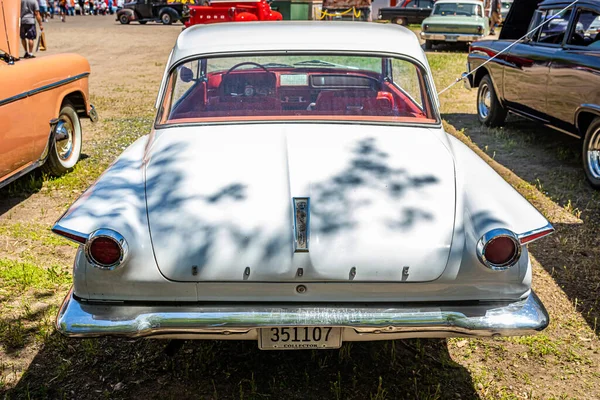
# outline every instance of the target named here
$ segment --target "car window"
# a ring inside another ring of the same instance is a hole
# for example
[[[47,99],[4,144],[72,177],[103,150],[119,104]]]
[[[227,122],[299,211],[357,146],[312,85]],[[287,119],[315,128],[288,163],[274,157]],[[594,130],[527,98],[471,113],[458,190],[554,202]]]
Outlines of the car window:
[[[432,0],[420,0],[419,5],[419,7],[424,8],[432,8],[433,6],[434,1]]]
[[[472,16],[481,14],[481,8],[479,5],[470,3],[443,3],[435,5],[433,10],[432,15],[447,16]]]
[[[261,56],[197,58],[179,65],[170,72],[168,85],[159,110],[157,124],[205,122],[219,122],[254,120],[320,120],[431,123],[437,122],[429,96],[423,69],[411,61],[399,58],[371,56],[313,54],[297,55],[287,53]]]
[[[541,28],[537,36],[537,40],[539,43],[552,44],[562,44],[568,26],[572,11],[572,9],[569,9],[561,13],[562,9],[551,9],[543,12],[541,22],[547,21]]]
[[[422,104],[421,91],[418,71],[412,63],[402,60],[394,59],[392,62],[392,73],[393,83],[405,93],[410,96],[411,99],[422,108]]]
[[[600,31],[600,13],[590,10],[580,9],[577,14],[573,31],[567,41],[568,45],[589,47],[593,45],[594,48],[600,48],[600,35],[598,34]]]
[[[418,6],[417,1],[418,0],[413,0],[408,3],[407,3],[405,7],[408,8],[413,8]]]

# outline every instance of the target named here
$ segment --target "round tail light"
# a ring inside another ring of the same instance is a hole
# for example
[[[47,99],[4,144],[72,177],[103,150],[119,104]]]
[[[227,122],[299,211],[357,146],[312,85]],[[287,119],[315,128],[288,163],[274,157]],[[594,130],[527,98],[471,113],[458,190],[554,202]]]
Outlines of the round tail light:
[[[128,246],[124,237],[117,232],[109,229],[99,229],[92,233],[86,242],[85,251],[88,261],[95,267],[102,269],[112,270],[122,265],[126,260],[128,252]]]
[[[495,229],[486,233],[477,243],[477,254],[479,259],[484,265],[493,270],[506,270],[512,267],[518,262],[521,252],[521,245],[518,236],[512,231],[505,229]]]

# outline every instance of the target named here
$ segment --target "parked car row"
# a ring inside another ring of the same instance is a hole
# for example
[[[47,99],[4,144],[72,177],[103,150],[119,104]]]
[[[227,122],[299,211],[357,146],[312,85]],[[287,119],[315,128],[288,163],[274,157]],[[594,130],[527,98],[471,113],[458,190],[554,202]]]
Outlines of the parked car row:
[[[282,20],[282,14],[271,9],[268,0],[221,0],[203,1],[198,4],[191,2],[166,2],[162,0],[137,0],[124,5],[124,8],[117,12],[117,20],[122,24],[128,24],[134,20],[142,24],[149,22],[161,22],[167,26],[180,20],[186,27],[198,24],[209,24],[225,22],[242,22],[275,20]]]

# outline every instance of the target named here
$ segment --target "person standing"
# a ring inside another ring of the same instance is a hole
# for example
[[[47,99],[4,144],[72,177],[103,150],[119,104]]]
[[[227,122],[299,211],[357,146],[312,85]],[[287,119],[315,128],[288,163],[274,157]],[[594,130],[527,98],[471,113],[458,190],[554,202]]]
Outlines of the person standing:
[[[502,8],[501,0],[486,0],[484,8],[487,15],[489,19],[490,34],[495,36],[495,27],[501,23],[501,6]]]
[[[68,13],[68,9],[67,0],[59,0],[59,4],[61,20],[62,22],[66,22],[66,17]]]
[[[34,42],[37,36],[36,27],[35,25],[36,19],[39,24],[41,32],[43,31],[42,20],[40,14],[39,4],[38,4],[37,0],[21,0],[21,19],[20,36],[25,52],[24,58],[34,58],[33,52]]]
[[[43,22],[47,22],[48,15],[47,12],[47,7],[48,3],[47,0],[39,0],[38,5],[39,3],[39,11]]]

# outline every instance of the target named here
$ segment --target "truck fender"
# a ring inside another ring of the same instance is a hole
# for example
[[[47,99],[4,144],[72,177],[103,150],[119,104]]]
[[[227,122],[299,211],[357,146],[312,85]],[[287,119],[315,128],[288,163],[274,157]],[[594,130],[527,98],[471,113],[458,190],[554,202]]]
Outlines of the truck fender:
[[[158,14],[160,19],[161,15],[166,12],[167,13],[175,20],[179,20],[180,18],[180,16],[178,12],[174,9],[170,7],[164,7],[160,9]]]
[[[258,19],[254,14],[247,12],[241,12],[235,16],[235,21],[241,22],[242,21],[258,21]]]

